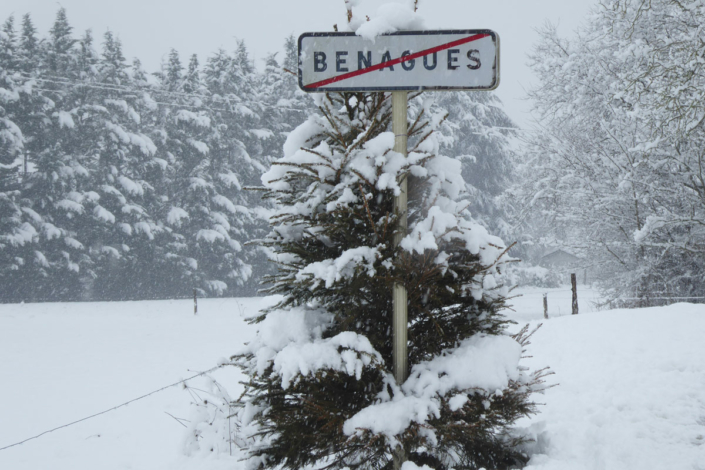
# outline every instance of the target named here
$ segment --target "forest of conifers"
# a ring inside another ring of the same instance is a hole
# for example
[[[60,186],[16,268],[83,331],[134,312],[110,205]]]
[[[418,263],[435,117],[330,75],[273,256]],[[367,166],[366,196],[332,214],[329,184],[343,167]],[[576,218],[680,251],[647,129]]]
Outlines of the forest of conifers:
[[[174,50],[162,70],[151,81],[136,59],[129,65],[122,53],[120,41],[108,30],[97,45],[89,30],[77,39],[62,8],[47,38],[40,39],[28,15],[16,26],[12,17],[4,23],[0,37],[0,75],[4,112],[0,119],[0,210],[2,214],[0,232],[5,237],[0,257],[3,301],[164,298],[188,295],[194,287],[204,294],[232,292],[252,277],[252,261],[257,255],[243,246],[265,223],[256,210],[258,195],[243,189],[256,184],[269,155],[282,146],[283,133],[301,120],[302,100],[295,98],[295,85],[272,59],[264,73],[255,73],[243,42],[234,54],[217,50],[202,68],[194,56],[185,67]]]

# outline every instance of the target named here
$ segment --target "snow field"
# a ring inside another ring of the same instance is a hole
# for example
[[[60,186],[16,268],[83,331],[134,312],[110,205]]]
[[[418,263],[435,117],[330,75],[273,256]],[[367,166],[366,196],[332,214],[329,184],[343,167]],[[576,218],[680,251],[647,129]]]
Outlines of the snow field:
[[[524,364],[534,369],[549,365],[556,374],[547,380],[558,385],[535,399],[542,404],[539,415],[519,422],[537,437],[529,470],[597,470],[608,469],[661,470],[705,470],[705,324],[705,306],[684,304],[649,309],[598,311],[589,303],[597,295],[579,285],[580,315],[570,316],[570,289],[521,289],[525,295],[513,300],[515,311],[508,314],[522,323],[544,324],[532,339]],[[212,367],[253,338],[254,329],[243,322],[240,315],[251,315],[273,299],[199,299],[199,314],[195,317],[191,300],[103,303],[0,305],[0,447],[112,407]],[[0,469],[22,470],[167,469],[192,470],[238,468],[226,448],[207,456],[186,457],[182,451],[186,428],[167,414],[189,419],[191,396],[179,385],[100,416],[0,452]],[[240,376],[234,368],[226,368],[212,374],[234,396],[238,396]],[[549,320],[543,320],[542,294],[549,292]],[[195,388],[202,387],[202,378],[188,382]]]
[[[193,300],[104,303],[60,303],[0,305],[0,318],[0,447],[107,409],[213,367],[252,335],[249,325],[242,321],[240,313],[252,314],[268,302],[261,299],[199,299],[198,316],[193,315]],[[106,414],[0,452],[0,469],[16,470],[145,469],[178,468],[185,428],[166,413],[188,419],[190,396],[182,387],[177,386]],[[214,376],[226,386],[236,390],[240,376],[234,368],[215,372]],[[185,462],[188,468],[198,468],[202,462]]]
[[[681,303],[665,307],[629,310],[615,310],[551,319],[533,337],[526,364],[533,368],[550,365],[555,374],[548,381],[559,384],[537,400],[547,403],[540,408],[541,414],[531,419],[539,438],[536,446],[542,455],[534,455],[528,468],[532,470],[607,470],[614,469],[655,470],[660,469],[705,470],[705,333],[705,306]]]

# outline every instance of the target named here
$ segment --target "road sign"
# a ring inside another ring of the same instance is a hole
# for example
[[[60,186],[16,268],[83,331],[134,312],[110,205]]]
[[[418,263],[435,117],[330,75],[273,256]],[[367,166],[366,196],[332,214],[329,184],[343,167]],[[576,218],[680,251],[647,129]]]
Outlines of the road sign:
[[[304,33],[299,38],[299,86],[306,92],[337,91],[454,90],[492,90],[499,85],[499,37],[495,32],[488,30],[442,30],[438,31],[405,31],[382,35],[370,40],[352,33]]]

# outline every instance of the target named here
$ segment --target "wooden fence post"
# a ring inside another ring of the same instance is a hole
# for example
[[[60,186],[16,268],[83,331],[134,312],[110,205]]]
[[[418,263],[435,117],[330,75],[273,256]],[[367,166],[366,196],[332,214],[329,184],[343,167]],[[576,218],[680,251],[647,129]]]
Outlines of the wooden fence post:
[[[198,311],[197,304],[197,290],[195,287],[193,290],[194,309],[194,315],[196,315]]]
[[[574,315],[578,314],[578,306],[577,289],[577,285],[576,274],[572,272],[571,276],[572,296],[572,314]]]
[[[544,293],[543,296],[544,317],[546,319],[548,319],[548,308],[547,293]]]

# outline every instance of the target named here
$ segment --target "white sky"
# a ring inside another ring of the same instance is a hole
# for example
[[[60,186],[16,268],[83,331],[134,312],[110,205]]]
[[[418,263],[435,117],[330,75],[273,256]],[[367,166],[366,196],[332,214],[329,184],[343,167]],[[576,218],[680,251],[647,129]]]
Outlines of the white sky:
[[[14,13],[18,24],[22,16],[29,11],[42,37],[47,34],[60,5],[66,8],[69,20],[78,38],[85,29],[92,28],[98,47],[104,32],[109,28],[121,38],[127,59],[138,57],[148,72],[156,71],[172,47],[180,52],[184,65],[192,53],[197,53],[201,62],[219,47],[231,50],[235,48],[237,39],[244,39],[260,68],[265,54],[280,50],[286,36],[311,31],[332,31],[332,24],[345,24],[345,8],[342,0],[62,0],[1,0],[0,5],[0,20]],[[520,125],[527,124],[529,104],[523,97],[533,78],[526,64],[527,56],[537,39],[535,30],[547,20],[559,24],[561,33],[569,36],[597,0],[419,0],[419,11],[426,20],[427,29],[493,29],[501,38],[501,81],[497,93],[504,102],[506,111]],[[365,13],[374,14],[378,5],[391,0],[362,0],[360,9]]]

